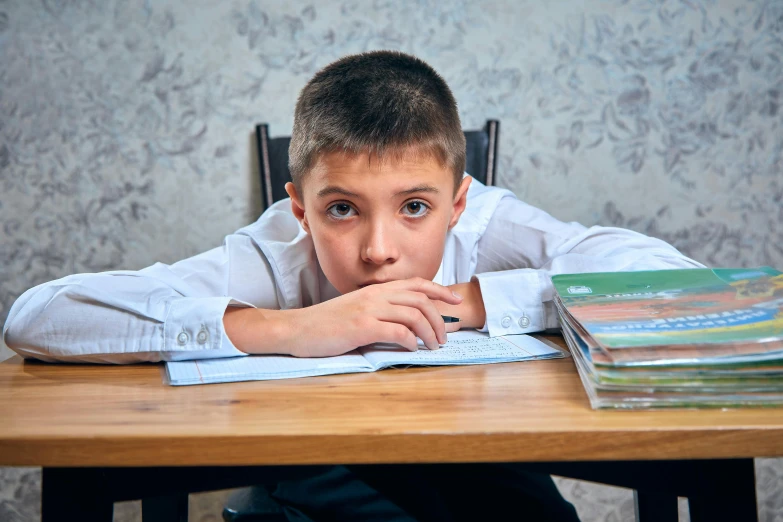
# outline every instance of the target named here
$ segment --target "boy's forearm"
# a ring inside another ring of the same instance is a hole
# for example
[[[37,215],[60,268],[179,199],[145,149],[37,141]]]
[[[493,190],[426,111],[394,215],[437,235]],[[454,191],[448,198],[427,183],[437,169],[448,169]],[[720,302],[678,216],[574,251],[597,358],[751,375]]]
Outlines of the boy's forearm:
[[[292,316],[297,310],[275,310],[252,308],[229,307],[224,314],[223,321],[226,334],[237,349],[243,352],[251,354],[281,354],[290,355],[286,347],[290,346],[291,329],[288,325]]]
[[[357,292],[323,303],[300,309],[281,310],[229,307],[224,313],[223,320],[225,333],[236,349],[249,354],[280,354],[301,357],[318,357],[341,354],[353,348],[381,340],[389,343],[386,337],[380,339],[376,336],[390,336],[389,330],[382,327],[388,323],[368,315],[366,299],[378,301],[370,310],[385,309],[382,305],[388,304],[384,293],[375,292],[363,297]],[[429,297],[441,314],[459,317],[461,328],[482,328],[485,322],[485,312],[479,284],[475,282],[453,285],[447,288],[440,287],[440,294],[433,290]],[[396,282],[388,285],[411,284],[415,286],[420,283],[412,280]],[[446,301],[459,302],[451,293],[456,292],[462,296],[461,304],[450,304]],[[368,332],[367,321],[377,325],[377,332]],[[308,327],[313,324],[321,324],[321,330],[315,333]]]
[[[457,305],[452,305],[439,301],[435,301],[436,306],[442,315],[447,315],[458,317],[462,328],[481,328],[485,325],[486,315],[485,308],[483,299],[478,281],[474,281],[467,283],[462,283],[449,286],[449,289],[459,294],[463,297],[463,301]]]

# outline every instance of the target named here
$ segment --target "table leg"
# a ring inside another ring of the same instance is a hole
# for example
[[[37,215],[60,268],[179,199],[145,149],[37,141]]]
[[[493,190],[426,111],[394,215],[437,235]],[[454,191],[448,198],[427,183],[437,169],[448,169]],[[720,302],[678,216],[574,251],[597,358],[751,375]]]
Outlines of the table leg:
[[[677,522],[679,518],[677,496],[670,493],[661,493],[642,490],[634,490],[634,496],[636,516],[637,522]]]
[[[113,516],[113,500],[108,494],[105,488],[101,470],[88,468],[44,468],[42,483],[42,507],[41,522],[70,522],[76,520],[83,522],[112,522]]]
[[[754,463],[753,459],[738,459],[736,460],[704,461],[703,462],[693,461],[698,470],[698,488],[695,492],[688,495],[691,522],[704,522],[717,520],[758,521]]]

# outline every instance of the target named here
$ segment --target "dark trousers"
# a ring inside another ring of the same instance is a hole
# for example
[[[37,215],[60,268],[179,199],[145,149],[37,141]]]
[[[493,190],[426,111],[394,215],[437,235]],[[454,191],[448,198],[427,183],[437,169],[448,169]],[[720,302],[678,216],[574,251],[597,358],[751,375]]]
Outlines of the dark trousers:
[[[293,522],[361,521],[426,522],[461,522],[487,520],[579,522],[575,508],[563,498],[549,475],[527,471],[519,464],[500,464],[377,465],[371,466],[336,466],[321,475],[302,480],[281,482],[271,495],[283,505],[289,520]]]

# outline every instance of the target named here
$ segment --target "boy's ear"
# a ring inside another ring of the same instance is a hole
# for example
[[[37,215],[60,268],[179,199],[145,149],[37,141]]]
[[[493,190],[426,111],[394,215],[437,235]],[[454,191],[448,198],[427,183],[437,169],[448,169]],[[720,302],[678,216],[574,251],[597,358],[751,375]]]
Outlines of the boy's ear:
[[[310,233],[309,226],[306,215],[303,200],[300,195],[299,195],[295,186],[292,182],[287,182],[284,187],[291,200],[292,213],[300,223],[302,227],[306,232]]]
[[[453,213],[448,226],[449,229],[453,228],[457,223],[461,215],[465,211],[467,199],[467,193],[473,177],[465,176],[462,180],[454,197],[453,206]]]

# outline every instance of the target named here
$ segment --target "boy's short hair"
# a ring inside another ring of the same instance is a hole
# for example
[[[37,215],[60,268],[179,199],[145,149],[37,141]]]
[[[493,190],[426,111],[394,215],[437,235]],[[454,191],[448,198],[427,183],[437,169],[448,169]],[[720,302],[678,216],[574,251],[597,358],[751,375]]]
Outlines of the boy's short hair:
[[[456,191],[465,169],[465,139],[460,122],[456,102],[444,79],[430,66],[416,57],[395,51],[374,51],[344,57],[320,70],[303,88],[298,99],[289,151],[289,168],[294,183],[299,189],[305,175],[315,164],[319,154],[342,151],[351,155],[367,153],[380,159],[391,157],[396,159],[411,153],[429,154],[454,173]]]

